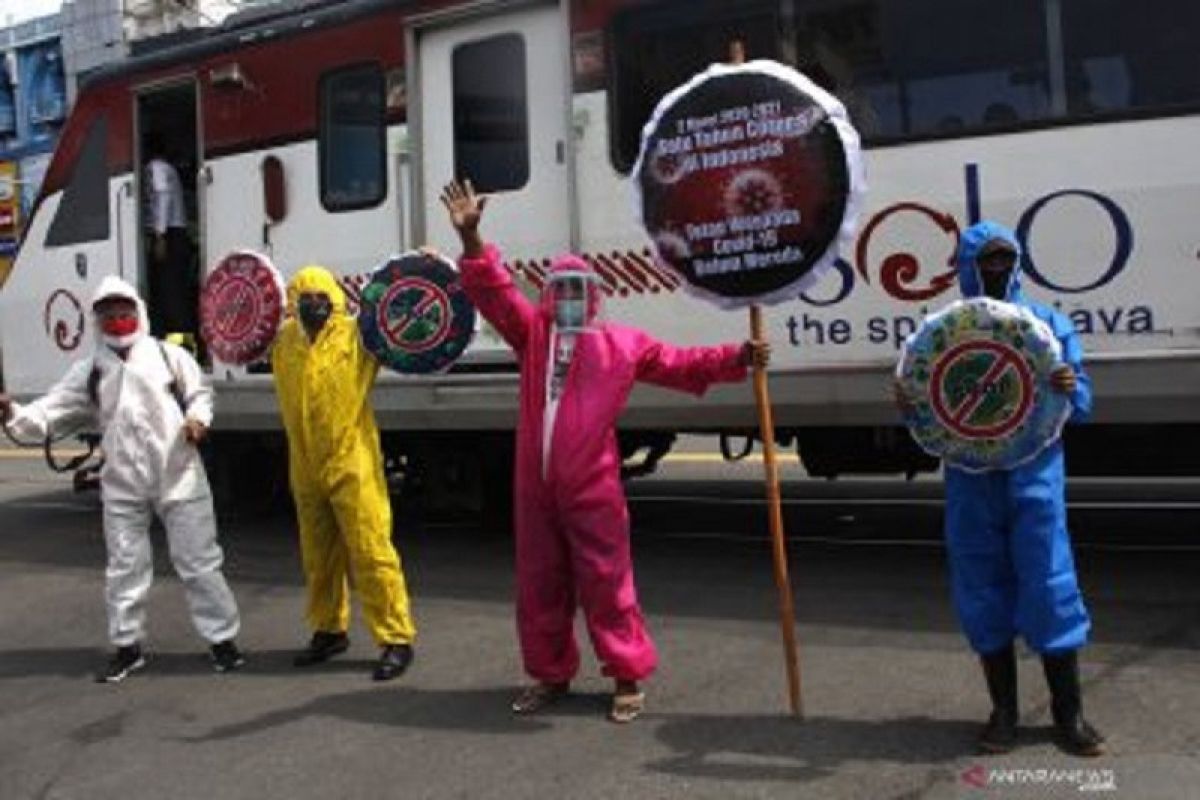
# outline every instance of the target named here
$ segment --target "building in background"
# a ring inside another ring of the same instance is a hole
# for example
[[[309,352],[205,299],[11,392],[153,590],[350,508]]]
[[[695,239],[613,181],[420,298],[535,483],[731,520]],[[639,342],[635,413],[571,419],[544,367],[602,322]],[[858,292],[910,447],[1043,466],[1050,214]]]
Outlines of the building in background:
[[[64,47],[67,63],[69,97],[73,97],[79,81],[91,71],[112,61],[121,59],[138,50],[139,44],[195,29],[217,25],[232,13],[254,7],[274,5],[277,0],[64,0],[61,13],[63,19]]]
[[[35,199],[68,110],[67,83],[62,45],[61,15],[48,15],[0,30],[0,185],[0,286],[7,276],[20,237],[21,227]]]
[[[63,124],[82,80],[102,66],[142,51],[170,45],[175,39],[198,35],[196,29],[215,26],[231,13],[282,4],[280,0],[64,0],[59,13],[31,19],[0,29],[0,237],[0,288],[6,279],[21,236],[21,227],[35,201]]]

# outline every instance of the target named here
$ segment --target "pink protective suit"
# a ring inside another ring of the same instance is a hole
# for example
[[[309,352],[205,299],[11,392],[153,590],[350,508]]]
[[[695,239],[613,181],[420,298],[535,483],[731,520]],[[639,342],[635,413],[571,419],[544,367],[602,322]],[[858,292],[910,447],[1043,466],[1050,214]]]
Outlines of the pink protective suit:
[[[701,394],[714,382],[744,380],[747,370],[739,361],[740,345],[680,348],[659,342],[640,330],[605,322],[578,336],[560,399],[549,449],[549,462],[543,466],[543,429],[547,372],[553,327],[549,305],[536,306],[517,289],[496,248],[488,244],[483,258],[461,260],[464,287],[483,315],[514,349],[520,366],[520,404],[516,446],[515,505],[518,629],[526,672],[536,680],[548,683],[568,682],[577,672],[580,657],[572,630],[576,604],[582,605],[593,645],[606,675],[621,680],[642,680],[652,673],[658,660],[637,601],[632,571],[628,514],[619,472],[621,462],[614,427],[636,380]],[[557,262],[556,269],[589,269],[583,261],[570,256]]]

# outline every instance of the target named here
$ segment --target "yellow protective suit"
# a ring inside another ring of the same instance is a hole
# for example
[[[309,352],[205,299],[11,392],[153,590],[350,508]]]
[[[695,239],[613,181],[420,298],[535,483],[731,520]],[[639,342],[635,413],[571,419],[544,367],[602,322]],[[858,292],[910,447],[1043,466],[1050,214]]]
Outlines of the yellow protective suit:
[[[412,643],[415,635],[401,562],[391,540],[392,518],[376,424],[369,396],[380,365],[362,346],[356,322],[346,313],[346,295],[328,269],[310,266],[298,271],[287,287],[289,315],[273,348],[272,361],[276,390],[288,439],[290,483],[296,507],[308,597],[307,619],[314,631],[346,632],[349,622],[348,573],[360,595],[366,623],[377,645]],[[294,312],[300,293],[324,293],[332,300],[333,314],[312,343]]]

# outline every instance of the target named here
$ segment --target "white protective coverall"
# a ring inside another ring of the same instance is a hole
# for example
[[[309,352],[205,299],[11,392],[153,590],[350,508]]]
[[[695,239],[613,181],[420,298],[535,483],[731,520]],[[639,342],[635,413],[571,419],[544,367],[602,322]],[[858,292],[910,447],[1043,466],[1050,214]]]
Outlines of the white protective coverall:
[[[164,523],[171,559],[184,587],[193,622],[199,634],[211,644],[233,639],[239,631],[239,616],[234,597],[222,573],[223,554],[216,537],[216,523],[211,492],[199,451],[183,435],[185,418],[210,426],[213,414],[212,389],[204,384],[198,363],[186,350],[150,337],[145,305],[132,286],[114,276],[104,278],[93,297],[93,305],[102,298],[120,297],[132,300],[138,305],[139,325],[124,360],[99,335],[94,356],[77,361],[46,395],[25,406],[15,404],[8,428],[18,438],[40,438],[89,420],[99,425],[105,462],[100,476],[107,558],[105,591],[111,643],[121,648],[145,639],[145,602],[154,576],[149,530],[152,512]]]

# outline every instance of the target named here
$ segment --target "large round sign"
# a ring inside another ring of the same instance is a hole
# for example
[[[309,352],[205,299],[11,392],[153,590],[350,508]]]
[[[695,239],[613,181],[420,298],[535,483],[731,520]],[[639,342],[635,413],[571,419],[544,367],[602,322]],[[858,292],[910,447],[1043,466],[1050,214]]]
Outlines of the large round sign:
[[[633,174],[639,217],[654,244],[659,260],[681,276],[691,291],[726,308],[789,300],[813,285],[850,242],[864,185],[858,135],[849,123],[841,103],[800,73],[776,62],[756,61],[737,66],[715,65],[664,97],[643,130],[640,153]]]
[[[236,251],[224,257],[210,273],[202,289],[200,299],[200,316],[201,334],[210,352],[219,360],[230,364],[243,365],[263,359],[275,339],[284,318],[286,304],[284,282],[279,272],[267,257],[251,251]]]
[[[1051,328],[1025,308],[982,298],[956,302],[926,319],[919,330],[906,341],[896,373],[905,394],[912,403],[905,420],[919,446],[958,467],[973,472],[1012,468],[1033,458],[1058,437],[1071,409],[1068,397],[1050,388],[1050,374],[1061,362],[1061,347]]]
[[[373,273],[369,282],[362,290],[359,324],[364,344],[385,366],[404,374],[423,374],[439,372],[449,368],[468,346],[476,327],[476,313],[460,283],[457,270],[449,260],[422,253],[410,253],[392,259]]]

